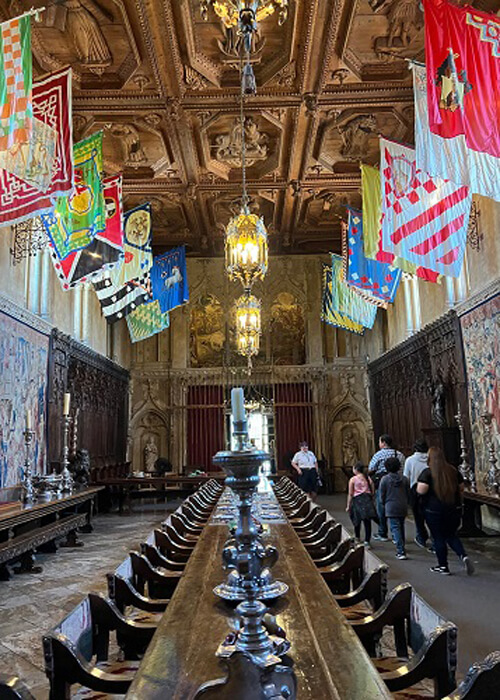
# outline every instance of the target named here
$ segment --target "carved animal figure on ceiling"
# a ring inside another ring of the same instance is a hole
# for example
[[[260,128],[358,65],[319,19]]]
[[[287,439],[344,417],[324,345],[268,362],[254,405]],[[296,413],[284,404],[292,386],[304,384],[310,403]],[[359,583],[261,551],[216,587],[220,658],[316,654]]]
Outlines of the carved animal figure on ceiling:
[[[131,125],[119,123],[115,123],[108,127],[111,134],[119,139],[122,145],[124,156],[124,166],[136,168],[147,163],[147,158],[141,144],[137,129]]]
[[[215,139],[216,158],[220,161],[228,164],[232,167],[241,167],[242,163],[242,136],[240,119],[236,119],[230,133],[218,135]],[[266,159],[268,155],[268,138],[266,134],[260,132],[257,125],[251,116],[247,116],[244,121],[245,143],[245,153],[246,165],[251,166],[257,161]]]
[[[375,116],[368,114],[363,114],[355,117],[343,124],[337,127],[341,136],[343,144],[340,150],[341,155],[349,160],[357,160],[366,157],[370,136],[375,133],[377,126],[377,122]]]

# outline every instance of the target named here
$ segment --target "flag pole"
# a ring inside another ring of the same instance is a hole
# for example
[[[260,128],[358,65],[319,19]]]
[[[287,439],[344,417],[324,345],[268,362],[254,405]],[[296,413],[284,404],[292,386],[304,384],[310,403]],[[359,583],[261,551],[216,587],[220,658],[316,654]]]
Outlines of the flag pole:
[[[44,7],[36,8],[32,7],[32,8],[28,10],[20,15],[10,19],[6,20],[1,24],[5,23],[10,22],[14,20],[18,20],[28,16],[34,16],[36,22],[40,22],[40,14],[47,9]]]

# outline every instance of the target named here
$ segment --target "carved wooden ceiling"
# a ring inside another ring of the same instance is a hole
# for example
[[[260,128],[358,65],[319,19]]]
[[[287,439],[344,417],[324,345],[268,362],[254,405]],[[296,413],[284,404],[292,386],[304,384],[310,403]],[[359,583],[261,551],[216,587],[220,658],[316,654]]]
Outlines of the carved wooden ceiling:
[[[125,207],[149,200],[153,206],[155,251],[185,242],[190,253],[205,256],[223,254],[223,227],[240,206],[241,188],[239,110],[238,38],[224,27],[210,8],[207,23],[201,19],[199,0],[65,0],[55,3],[36,0],[35,6],[47,6],[41,24],[33,24],[33,53],[37,75],[71,64],[74,70],[73,103],[75,141],[97,130],[104,130],[104,160],[106,173],[124,172]],[[404,57],[423,58],[423,18],[418,0],[290,0],[289,17],[280,27],[275,14],[261,22],[251,56],[257,80],[257,95],[246,99],[247,178],[252,210],[263,214],[270,234],[270,253],[316,253],[340,250],[340,216],[345,214],[344,204],[361,205],[359,161],[378,162],[378,134],[413,143],[413,113],[410,75]],[[33,7],[33,0],[15,0],[8,7],[3,3],[4,17]],[[500,0],[481,0],[474,5],[489,11],[498,11]]]

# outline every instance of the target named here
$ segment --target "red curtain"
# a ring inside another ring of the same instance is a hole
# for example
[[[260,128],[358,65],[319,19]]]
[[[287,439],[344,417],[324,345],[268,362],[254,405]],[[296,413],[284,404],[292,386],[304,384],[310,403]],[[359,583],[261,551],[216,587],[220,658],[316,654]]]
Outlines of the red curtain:
[[[219,386],[190,386],[188,392],[187,419],[187,451],[189,468],[198,468],[208,471],[218,471],[212,464],[212,458],[215,453],[225,448],[224,434],[223,388]]]
[[[314,452],[313,406],[310,386],[304,383],[293,383],[289,384],[277,384],[274,391],[275,405],[275,425],[278,463],[279,469],[289,469],[292,456],[299,450],[298,445],[300,441],[307,441],[310,449]]]

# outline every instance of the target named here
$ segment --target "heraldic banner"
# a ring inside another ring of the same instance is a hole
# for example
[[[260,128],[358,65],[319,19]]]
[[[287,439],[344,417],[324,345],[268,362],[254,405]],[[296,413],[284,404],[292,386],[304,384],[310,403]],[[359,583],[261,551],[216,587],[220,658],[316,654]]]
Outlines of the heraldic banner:
[[[463,134],[468,148],[500,158],[500,41],[500,17],[476,10],[468,5],[461,7],[444,0],[424,0],[425,24],[425,44],[430,131],[446,138],[451,138]]]
[[[31,19],[29,15],[12,19],[0,24],[0,59],[1,63],[0,78],[0,151],[7,151],[17,144],[28,143],[31,135],[33,114],[32,105],[32,66],[31,43]]]
[[[145,303],[140,306],[129,314],[126,318],[131,340],[134,343],[144,340],[160,332],[169,327],[170,323],[169,312],[162,313],[158,300],[155,300],[150,303]]]
[[[371,330],[375,321],[377,310],[377,306],[367,300],[358,294],[356,290],[346,284],[343,258],[332,253],[332,299],[333,307],[349,318],[354,322],[359,324]]]
[[[362,325],[355,323],[345,316],[334,306],[332,294],[332,266],[327,264],[323,263],[323,272],[322,285],[323,289],[322,296],[322,305],[321,320],[330,325],[362,335],[364,332],[364,328]]]
[[[59,197],[53,212],[40,215],[56,255],[61,261],[72,252],[84,248],[91,243],[97,232],[103,232],[106,226],[103,194],[102,131],[85,139],[74,146],[74,164],[75,186],[73,191],[69,197]]]
[[[93,286],[100,301],[103,314],[111,322],[124,318],[140,305],[152,300],[151,289],[150,272],[153,262],[151,243],[152,233],[151,225],[152,221],[150,204],[147,203],[125,213],[124,218],[124,259],[121,266],[112,270]]]
[[[153,262],[151,242],[152,238],[152,223],[151,206],[148,202],[124,213],[124,237],[123,241],[124,249],[124,261],[122,266],[112,271],[110,278],[115,289],[119,289],[130,280],[138,278],[150,270]]]
[[[43,124],[47,130],[36,128],[32,137],[33,141],[23,167],[17,175],[0,168],[0,226],[23,221],[37,214],[51,211],[53,207],[52,198],[69,194],[73,187],[73,152],[71,106],[71,69],[67,68],[33,83],[33,110],[35,125]],[[54,134],[54,143],[49,139],[47,134]]]
[[[65,291],[80,284],[90,281],[97,281],[103,274],[104,270],[109,270],[123,263],[123,222],[122,199],[122,175],[117,175],[104,179],[104,189],[106,224],[105,231],[97,232],[91,243],[81,250],[71,253],[63,260],[59,260],[51,245],[50,249],[55,270],[58,276],[62,287]]]
[[[185,246],[180,246],[154,259],[153,267],[151,271],[151,280],[153,295],[159,301],[162,312],[169,311],[189,301],[189,292],[187,280]]]
[[[436,273],[417,266],[412,263],[384,250],[382,246],[381,213],[382,198],[381,193],[381,179],[379,170],[371,166],[361,164],[361,171],[362,177],[363,221],[364,255],[380,262],[387,263],[403,271],[430,282],[435,282],[439,279]]]
[[[346,276],[347,284],[363,291],[373,298],[373,303],[386,302],[393,302],[398,288],[402,271],[386,263],[379,262],[365,257],[363,247],[363,218],[361,212],[348,207],[348,226],[346,234],[346,251],[347,255]]]
[[[462,267],[471,202],[471,195],[469,189],[427,174],[416,167],[414,150],[395,142],[380,138],[381,161],[382,211],[382,245],[384,250],[438,273],[454,277],[459,276]]]
[[[500,159],[486,153],[481,153],[468,148],[463,135],[448,138],[432,131],[429,126],[429,118],[426,68],[423,64],[412,63],[413,75],[415,114],[415,131],[416,163],[418,168],[443,179],[449,179],[458,184],[469,186],[472,193],[478,193],[496,200],[500,202]]]

